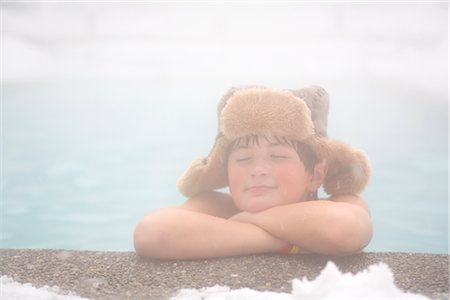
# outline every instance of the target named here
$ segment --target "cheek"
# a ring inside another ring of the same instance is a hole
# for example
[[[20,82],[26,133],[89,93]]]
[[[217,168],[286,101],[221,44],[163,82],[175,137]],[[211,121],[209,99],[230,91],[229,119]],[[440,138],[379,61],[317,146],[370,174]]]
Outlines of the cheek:
[[[243,184],[245,181],[245,170],[235,167],[229,167],[228,172],[228,179],[229,191],[233,200],[234,204],[241,210],[243,211],[245,210],[245,206],[243,204]]]
[[[273,173],[279,183],[283,183],[286,187],[291,187],[296,183],[298,183],[298,176],[296,172],[290,168],[284,168],[277,170]]]
[[[274,174],[278,183],[281,184],[282,190],[285,195],[290,198],[295,198],[297,199],[304,196],[305,191],[307,183],[307,174],[305,173],[303,168],[299,167],[286,167],[275,170]]]
[[[228,166],[228,181],[229,187],[231,192],[238,190],[239,186],[244,182],[245,175],[245,171],[241,168],[234,166]]]

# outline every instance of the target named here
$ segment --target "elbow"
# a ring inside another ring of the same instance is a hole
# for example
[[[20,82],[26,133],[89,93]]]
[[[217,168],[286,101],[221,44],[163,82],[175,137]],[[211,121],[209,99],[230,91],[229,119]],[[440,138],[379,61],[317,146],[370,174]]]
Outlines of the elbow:
[[[332,243],[335,245],[335,254],[340,255],[349,255],[361,252],[369,243],[371,239],[372,234],[367,234],[364,229],[363,232],[355,229],[351,229],[347,231],[342,231],[346,234],[339,234],[336,236],[340,237]]]
[[[346,212],[346,216],[341,216],[337,218],[336,225],[329,233],[328,239],[330,243],[333,254],[340,255],[348,255],[361,252],[369,243],[372,237],[373,228],[370,216],[364,211],[356,209],[356,212]]]
[[[139,256],[152,258],[163,259],[165,258],[163,249],[164,247],[165,235],[163,231],[164,227],[155,215],[149,215],[139,222],[136,226],[134,232],[134,247],[136,252]]]
[[[136,226],[134,232],[134,246],[136,253],[140,256],[148,256],[149,249],[151,249],[150,244],[151,246],[150,240],[148,237],[145,219],[139,222]]]
[[[148,227],[152,225],[146,217],[138,223],[135,228],[134,233],[134,247],[136,252],[139,256],[152,257],[155,251],[155,246],[154,237]]]

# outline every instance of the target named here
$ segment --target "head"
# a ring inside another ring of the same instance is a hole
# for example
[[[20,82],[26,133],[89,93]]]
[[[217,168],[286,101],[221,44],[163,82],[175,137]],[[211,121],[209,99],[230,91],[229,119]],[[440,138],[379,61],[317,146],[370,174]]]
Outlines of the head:
[[[326,174],[326,164],[320,161],[311,146],[301,142],[274,135],[259,135],[255,134],[242,137],[235,140],[231,143],[228,152],[227,168],[228,172],[228,182],[231,194],[236,206],[242,210],[252,212],[261,211],[276,206],[290,204],[309,200],[313,198],[324,179]]]
[[[328,138],[326,130],[329,97],[325,90],[315,85],[298,90],[279,90],[263,87],[250,87],[231,89],[221,100],[218,107],[218,118],[219,124],[217,136],[210,153],[207,157],[199,157],[194,160],[178,181],[178,187],[183,194],[189,197],[205,192],[229,186],[234,197],[239,200],[239,183],[245,182],[245,176],[255,177],[255,170],[263,169],[262,175],[267,181],[261,180],[262,185],[282,182],[286,183],[293,178],[297,179],[276,190],[287,195],[268,202],[266,207],[284,203],[303,201],[323,183],[324,192],[333,196],[349,194],[357,194],[362,191],[368,182],[371,170],[367,156],[361,151],[342,142]],[[232,157],[245,150],[256,152],[258,160],[264,168],[256,168],[251,172],[241,166],[232,164]],[[292,160],[285,164],[276,164],[271,160],[268,149],[287,148],[297,154],[296,160]],[[309,146],[318,159],[310,160],[306,154]],[[256,207],[252,210],[264,209]],[[271,166],[268,170],[265,165]],[[258,190],[258,195],[263,188]],[[279,144],[276,148],[273,144]]]

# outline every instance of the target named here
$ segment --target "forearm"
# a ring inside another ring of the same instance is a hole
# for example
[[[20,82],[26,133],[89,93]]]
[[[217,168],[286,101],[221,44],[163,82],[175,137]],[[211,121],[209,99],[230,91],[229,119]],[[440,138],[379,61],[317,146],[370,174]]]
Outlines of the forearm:
[[[254,214],[248,214],[244,217],[244,221],[258,226],[268,232],[272,235],[280,239],[298,246],[305,251],[328,254],[344,254],[357,252],[363,248],[370,240],[372,233],[372,226],[369,213],[360,207],[347,203],[337,203],[326,200],[318,200],[299,203],[290,205],[274,207],[270,209]]]
[[[274,237],[259,227],[252,224],[237,222],[201,213],[180,209],[168,209],[153,213],[138,224],[135,233],[135,247],[139,255],[163,259],[189,259],[241,255],[256,253],[273,252],[283,245],[283,242]]]

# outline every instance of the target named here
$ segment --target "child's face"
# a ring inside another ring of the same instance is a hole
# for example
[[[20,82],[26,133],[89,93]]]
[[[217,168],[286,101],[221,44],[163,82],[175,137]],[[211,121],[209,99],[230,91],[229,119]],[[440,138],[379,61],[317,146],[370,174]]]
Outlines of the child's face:
[[[259,143],[250,143],[247,145],[239,145],[232,150],[228,159],[228,176],[230,192],[234,201],[236,206],[243,211],[254,212],[261,211],[276,206],[294,203],[306,200],[307,196],[310,192],[308,188],[311,176],[306,170],[295,149],[288,145],[271,142],[264,138],[259,138]]]

